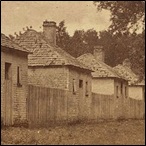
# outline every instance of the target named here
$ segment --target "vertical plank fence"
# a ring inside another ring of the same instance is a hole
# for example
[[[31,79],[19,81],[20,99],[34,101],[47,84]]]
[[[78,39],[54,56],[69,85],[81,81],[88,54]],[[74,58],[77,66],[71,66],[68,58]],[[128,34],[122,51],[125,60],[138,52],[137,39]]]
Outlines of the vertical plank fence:
[[[60,122],[66,121],[71,117],[70,112],[71,114],[71,110],[77,110],[75,106],[71,106],[75,101],[84,103],[84,101],[79,100],[72,97],[71,98],[71,93],[65,90],[51,88],[32,86],[34,85],[29,85],[29,90],[27,102],[27,116],[29,123],[30,127],[46,127],[55,123]],[[89,105],[86,106],[91,108],[89,113],[90,113],[87,118],[90,120],[92,119],[96,120],[103,119],[121,119],[119,118],[126,119],[132,118],[135,119],[143,119],[145,115],[145,102],[142,100],[137,100],[129,98],[125,98],[121,97],[117,98],[112,95],[103,95],[92,93],[91,100],[91,104],[89,101]],[[82,111],[86,110],[80,107],[76,113],[83,114],[81,113],[83,112],[79,113],[80,109]],[[75,115],[72,117],[76,119],[84,115],[77,116],[79,115],[73,114]],[[87,107],[82,106],[85,108]]]

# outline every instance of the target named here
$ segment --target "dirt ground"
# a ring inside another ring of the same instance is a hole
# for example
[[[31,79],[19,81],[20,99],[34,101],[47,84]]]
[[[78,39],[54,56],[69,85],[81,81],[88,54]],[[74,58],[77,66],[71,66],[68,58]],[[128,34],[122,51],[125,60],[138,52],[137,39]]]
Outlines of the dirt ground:
[[[31,130],[26,128],[11,127],[3,129],[1,129],[1,145],[8,144],[19,144],[23,145],[32,144],[36,145],[37,144],[54,144],[58,145],[60,144],[64,145],[68,144],[73,145],[81,145],[83,144],[98,145],[144,145],[145,143],[145,121],[143,120],[128,120],[126,121],[112,121],[108,122],[104,121],[96,123],[84,124],[83,123],[73,125],[63,126],[58,126],[45,129],[46,128],[39,129],[35,129]]]

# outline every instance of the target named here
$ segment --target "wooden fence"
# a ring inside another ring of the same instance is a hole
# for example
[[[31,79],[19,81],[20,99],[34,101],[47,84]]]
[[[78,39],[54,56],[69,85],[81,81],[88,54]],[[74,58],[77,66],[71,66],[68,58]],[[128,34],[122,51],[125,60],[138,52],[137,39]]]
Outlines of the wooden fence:
[[[86,118],[90,120],[91,119],[97,120],[100,119],[117,119],[122,118],[126,119],[130,118],[139,119],[144,118],[144,111],[145,104],[144,106],[144,101],[141,100],[141,101],[133,99],[127,98],[117,98],[113,96],[94,94],[93,92],[91,98],[91,102],[87,102],[86,106],[83,106],[74,109],[75,107],[70,105],[72,104],[70,103],[77,102],[81,102],[76,104],[78,105],[82,105],[84,101],[76,99],[70,96],[70,93],[66,90],[57,89],[40,87],[29,85],[29,90],[27,102],[27,118],[31,127],[35,127],[42,126],[46,127],[50,124],[60,122],[60,121],[64,122],[69,121],[70,118],[75,119],[77,120],[81,118],[83,113],[79,111],[85,111],[88,106],[89,110],[88,114],[86,114]],[[70,113],[74,110],[79,114],[74,114],[73,118]],[[81,110],[81,107],[85,108]]]
[[[31,127],[44,126],[46,127],[48,123],[52,124],[53,121],[53,123],[58,120],[66,120],[67,116],[67,99],[66,92],[65,90],[55,89],[51,88],[53,89],[48,88],[33,86],[29,85],[29,91],[27,103],[27,116],[29,123],[29,124]]]
[[[126,98],[122,97],[117,98],[113,96],[104,95],[100,95],[98,94],[92,93],[92,106],[91,110],[92,118],[97,120],[101,118],[102,119],[130,119],[128,118],[140,119],[144,118],[145,112],[144,107],[145,109],[145,104],[143,100],[138,100],[130,98]]]

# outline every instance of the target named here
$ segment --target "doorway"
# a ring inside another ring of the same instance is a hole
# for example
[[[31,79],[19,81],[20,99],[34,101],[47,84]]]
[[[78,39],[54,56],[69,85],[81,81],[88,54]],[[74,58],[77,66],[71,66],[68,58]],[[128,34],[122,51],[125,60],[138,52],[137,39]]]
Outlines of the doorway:
[[[6,126],[12,125],[12,74],[11,63],[5,62],[5,91],[4,95],[5,93],[4,99],[5,97],[4,104],[4,111],[5,113],[4,116],[5,114],[4,118],[5,116],[4,121],[4,125],[8,125]]]

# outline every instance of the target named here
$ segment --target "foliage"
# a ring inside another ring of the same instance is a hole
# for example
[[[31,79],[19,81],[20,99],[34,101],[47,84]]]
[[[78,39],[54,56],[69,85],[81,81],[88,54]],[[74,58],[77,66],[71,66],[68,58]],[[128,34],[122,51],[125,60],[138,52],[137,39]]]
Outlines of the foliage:
[[[58,40],[56,40],[58,45],[63,48],[66,48],[68,43],[69,43],[70,39],[70,37],[66,30],[65,23],[64,19],[63,21],[60,22],[57,27],[57,36],[56,34],[57,39]]]
[[[118,65],[116,64],[122,63],[125,58],[129,58],[128,57],[129,48],[126,45],[127,41],[127,37],[125,36],[126,34],[124,35],[120,34],[120,33],[113,36],[111,32],[107,31],[104,31],[100,32],[100,39],[99,41],[102,46],[104,46],[105,50],[105,63],[109,64],[107,65],[113,66],[111,67]]]
[[[145,67],[144,63],[145,59],[145,32],[144,34],[145,26],[144,27],[145,19],[145,1],[94,1],[94,3],[98,10],[99,11],[104,10],[102,9],[108,10],[111,12],[111,16],[110,21],[111,19],[112,23],[109,28],[109,30],[106,34],[102,32],[101,41],[104,42],[108,42],[109,44],[108,49],[106,53],[107,56],[106,61],[110,65],[116,65],[116,63],[120,63],[124,58],[129,58],[133,66],[134,71],[142,77],[144,77]],[[140,26],[141,26],[143,31],[140,35],[136,33]],[[107,33],[111,33],[110,36],[112,38],[109,38],[109,34]],[[104,44],[107,48],[106,43],[104,43]],[[108,40],[107,38],[108,35]]]
[[[62,21],[59,26],[59,34],[63,34],[57,36],[57,45],[64,49],[64,50],[70,54],[75,57],[79,57],[81,55],[85,53],[93,53],[94,47],[94,46],[98,45],[102,45],[104,47],[105,53],[105,63],[113,67],[123,62],[124,59],[129,58],[132,64],[132,68],[134,72],[142,77],[144,77],[144,72],[145,65],[144,67],[145,53],[145,33],[138,34],[134,33],[132,34],[128,31],[124,33],[120,32],[113,35],[113,32],[109,30],[108,31],[104,31],[98,32],[94,29],[90,29],[86,31],[82,30],[75,30],[74,34],[71,38],[66,31],[65,23],[66,22]]]
[[[95,45],[99,44],[97,43],[98,39],[98,35],[96,31],[92,29],[87,30],[86,32],[83,30],[75,30],[74,34],[71,38],[68,34],[66,30],[65,23],[65,21],[61,21],[58,26],[57,29],[57,45],[62,48],[70,54],[75,57],[77,57],[83,54],[88,52],[92,53]]]
[[[138,34],[134,33],[133,34],[129,33],[128,32],[124,34],[120,33],[113,35],[112,34],[110,31],[104,31],[100,32],[100,41],[99,39],[100,44],[104,46],[105,50],[105,63],[106,63],[111,66],[115,66],[120,63],[122,63],[124,59],[129,58],[131,63],[132,63],[132,70],[142,78],[144,77],[145,67],[144,63],[145,59],[145,36],[144,31],[142,34]]]
[[[145,19],[144,15],[145,13],[145,1],[94,1],[94,5],[96,6],[98,11],[104,10],[102,9],[109,10],[111,12],[111,16],[110,21],[111,19],[112,23],[110,27],[110,31],[111,30],[114,32],[124,32],[128,31],[132,28],[134,32],[140,27],[139,22],[143,23],[142,24],[142,28],[144,29],[144,25]]]
[[[130,43],[129,60],[130,58],[132,65],[133,63],[133,69],[135,72],[136,73],[140,75],[141,79],[144,78],[145,74],[145,33],[144,30],[142,34],[132,34],[131,36],[131,40],[129,41]]]

